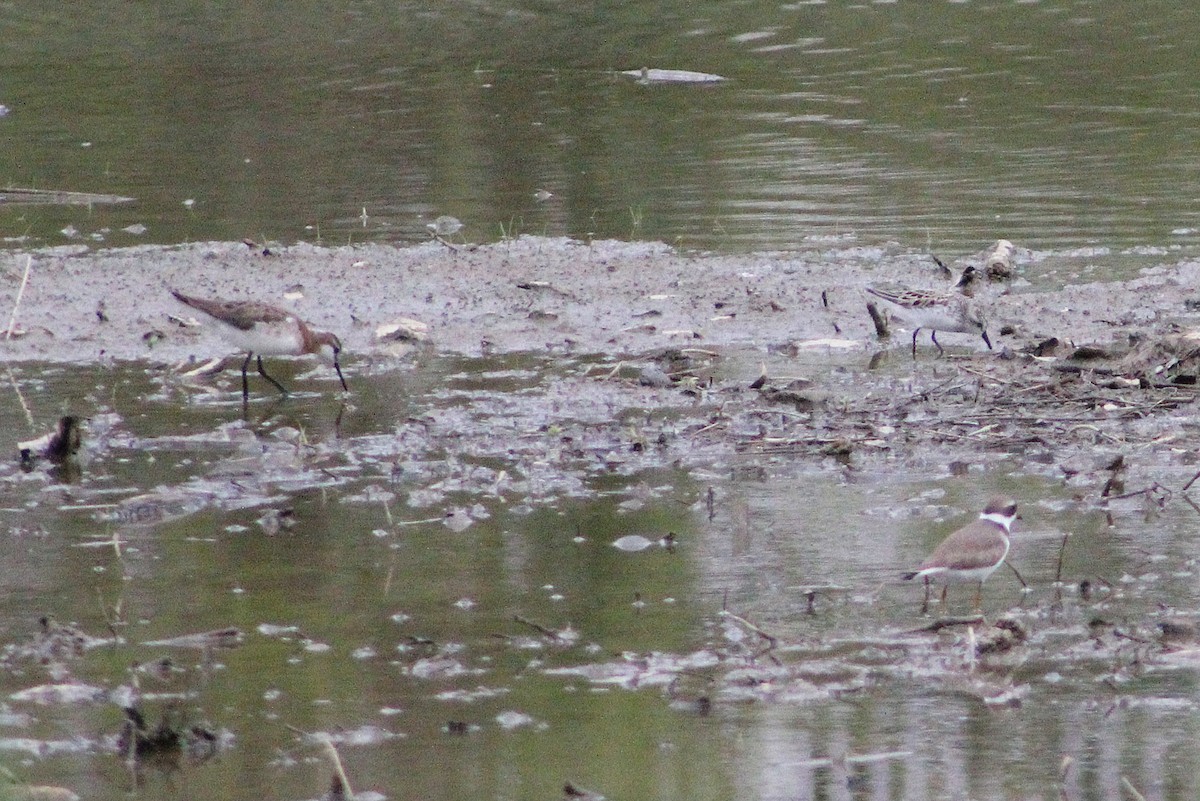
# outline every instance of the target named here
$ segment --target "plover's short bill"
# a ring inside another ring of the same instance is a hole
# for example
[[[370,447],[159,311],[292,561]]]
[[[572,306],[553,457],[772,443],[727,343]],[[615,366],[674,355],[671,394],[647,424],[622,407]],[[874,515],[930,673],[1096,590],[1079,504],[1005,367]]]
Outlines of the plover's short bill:
[[[248,400],[248,382],[247,371],[252,358],[257,357],[257,371],[286,396],[287,390],[264,370],[262,355],[279,355],[296,356],[315,354],[332,362],[344,390],[349,391],[338,362],[342,344],[334,333],[314,329],[297,316],[283,309],[259,302],[212,300],[195,297],[171,290],[173,296],[183,303],[207,315],[217,322],[219,330],[225,339],[247,354],[242,367],[243,401]]]
[[[983,583],[1004,561],[1009,551],[1011,527],[1017,516],[1017,503],[1008,497],[996,497],[989,502],[978,519],[950,534],[916,570],[902,575],[905,580],[923,578],[927,582],[938,581],[944,584],[978,582],[975,604],[979,608]],[[947,587],[943,586],[942,603],[945,604]]]
[[[894,312],[914,326],[912,341],[912,352],[915,360],[917,335],[922,328],[930,329],[932,340],[940,354],[945,352],[936,338],[936,331],[950,332],[973,333],[981,335],[989,350],[993,348],[986,330],[986,323],[984,317],[968,298],[956,293],[946,294],[925,290],[866,287],[866,291],[881,300]]]

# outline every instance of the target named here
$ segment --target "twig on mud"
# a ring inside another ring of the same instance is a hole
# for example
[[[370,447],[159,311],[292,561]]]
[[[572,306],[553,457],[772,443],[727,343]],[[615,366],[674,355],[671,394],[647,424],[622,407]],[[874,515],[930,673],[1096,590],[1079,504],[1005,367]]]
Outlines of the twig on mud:
[[[721,615],[729,618],[738,623],[768,642],[771,649],[777,648],[778,639],[748,620],[732,612],[725,608],[720,611]]]
[[[1174,493],[1168,488],[1163,486],[1157,482],[1153,482],[1149,487],[1119,495],[1112,496],[1107,500],[1120,500],[1140,496],[1144,496],[1156,501],[1160,507],[1170,500]],[[1156,491],[1160,491],[1166,494],[1160,499],[1155,497]]]
[[[1070,535],[1067,533],[1063,535],[1057,562],[1055,578],[1055,583],[1061,583],[1062,571],[1066,546]]]
[[[779,415],[796,419],[801,419],[805,420],[810,419],[813,415],[770,408],[768,409],[751,409],[747,410],[749,414],[774,416]]]
[[[331,788],[331,795],[336,795],[333,788],[340,787],[342,793],[342,797],[352,799],[355,797],[338,752],[329,737],[323,738],[323,745],[327,755],[330,759],[334,769],[335,779]]]
[[[1152,641],[1147,639],[1126,633],[1115,627],[1112,631],[1113,638],[1122,639],[1137,643],[1139,644],[1148,645],[1152,644]]]
[[[559,633],[545,626],[520,615],[514,615],[513,620],[517,623],[530,627],[539,633],[553,640],[557,641],[562,639]]]
[[[1123,481],[1119,478],[1119,469],[1112,471],[1101,490],[1100,497],[1105,498],[1109,497],[1112,492],[1117,489],[1123,488]]]
[[[863,443],[837,438],[768,438],[748,440],[736,443],[736,449],[740,452],[748,452],[782,454],[804,452],[814,452],[814,448],[823,455],[827,455],[825,449],[847,444],[853,448]]]
[[[1134,801],[1145,801],[1144,795],[1137,790],[1127,777],[1121,775],[1121,785],[1123,789],[1133,797]]]
[[[1121,445],[1126,444],[1124,440],[1102,430],[1098,426],[1091,424],[1083,424],[1070,427],[1066,433],[1073,436],[1082,429],[1092,433],[1096,436],[1108,440],[1114,444]]]
[[[986,619],[982,614],[969,617],[960,617],[942,618],[924,626],[904,632],[908,634],[925,633],[935,633],[944,628],[948,628],[956,626],[967,625],[986,624]]]
[[[935,434],[939,441],[945,441],[962,442],[972,437],[970,433],[962,435],[953,434],[948,431],[942,431]]]
[[[877,338],[882,339],[887,338],[889,334],[887,320],[878,309],[875,303],[871,302],[867,302],[866,307],[874,325]]]
[[[951,270],[937,255],[931,254],[932,259],[938,267],[940,276],[948,281],[953,277],[953,273]]]
[[[1015,566],[1014,566],[1006,559],[1004,563],[1010,568],[1018,579],[1024,589],[1028,589],[1028,585],[1019,572]]]
[[[703,425],[698,429],[685,435],[689,437],[693,437],[712,429],[728,423],[732,418],[724,412],[725,404],[724,401],[708,418],[709,422]]]
[[[242,243],[252,250],[259,250],[262,256],[271,256],[275,255],[266,244],[260,244],[249,238],[243,238]]]
[[[34,427],[34,420],[30,409],[16,380],[11,367],[7,368],[7,374],[16,396],[21,406],[24,413],[30,430],[33,431]]]
[[[109,610],[98,587],[95,592],[99,603],[101,612],[105,620],[106,627],[112,635],[114,642],[120,642],[120,636],[116,628],[116,622],[109,616]],[[121,612],[121,601],[118,601],[118,605],[113,608],[119,621]]]
[[[690,437],[694,437],[728,423],[728,418],[724,417],[719,417],[708,424],[693,432],[688,435]]]
[[[962,372],[970,374],[980,378],[984,378],[990,380],[996,380],[995,376],[988,372],[976,368],[969,365],[964,365],[959,368]]]
[[[5,336],[6,340],[11,339],[13,335],[16,323],[17,314],[28,282],[32,264],[32,256],[27,254],[27,260],[21,283],[20,284]]]
[[[720,358],[721,354],[713,350],[698,348],[682,348],[678,351],[683,354],[691,355],[696,354],[712,358]]]
[[[319,741],[333,765],[334,771],[334,787],[340,786],[341,797],[352,799],[354,795],[343,765],[330,736],[325,732],[311,733],[290,724],[284,724],[288,730],[310,741]]]
[[[442,244],[451,250],[457,252],[461,250],[462,248],[448,241],[443,236],[432,230],[430,233],[432,239]]]
[[[906,406],[913,403],[928,401],[936,393],[941,393],[959,381],[958,377],[954,376],[935,386],[921,391],[910,397],[903,400],[902,404]]]
[[[397,527],[423,525],[441,522],[446,518],[442,517],[436,517],[417,520],[410,520],[398,521],[393,524]]]
[[[515,286],[520,289],[528,291],[543,291],[573,300],[578,300],[577,296],[567,291],[560,289],[548,282],[536,280],[529,280],[516,283]]]
[[[1059,791],[1059,801],[1072,801],[1071,797],[1068,793],[1067,788],[1068,779],[1071,775],[1074,764],[1074,758],[1064,755],[1060,763],[1059,774],[1059,780],[1060,784]]]
[[[913,751],[901,751],[879,752],[859,755],[845,754],[839,760],[848,765],[868,764],[909,758]],[[816,757],[796,764],[806,768],[830,766],[834,764],[834,757]]]
[[[1052,390],[1060,386],[1058,382],[1048,382],[1040,384],[1032,384],[1022,387],[1016,388],[1010,391],[1010,395],[1014,395],[1032,392],[1038,392]]]
[[[1184,494],[1182,496],[1184,501],[1190,505],[1194,510],[1200,513],[1200,508],[1188,495]]]
[[[1050,417],[1035,415],[1014,416],[1012,412],[998,410],[996,411],[976,412],[971,415],[974,420],[999,418],[1016,425],[1028,426],[1041,425],[1048,423],[1081,423],[1075,428],[1086,427],[1095,429],[1096,414],[1082,414],[1078,416],[1070,416]]]
[[[624,366],[624,361],[619,361],[612,369],[608,374],[603,377],[603,380],[611,380],[616,377]]]
[[[978,437],[989,432],[994,429],[998,428],[1001,424],[999,423],[991,423],[965,435],[968,438]]]
[[[1181,492],[1186,493],[1190,488],[1200,477],[1200,472],[1197,472],[1182,488]]]

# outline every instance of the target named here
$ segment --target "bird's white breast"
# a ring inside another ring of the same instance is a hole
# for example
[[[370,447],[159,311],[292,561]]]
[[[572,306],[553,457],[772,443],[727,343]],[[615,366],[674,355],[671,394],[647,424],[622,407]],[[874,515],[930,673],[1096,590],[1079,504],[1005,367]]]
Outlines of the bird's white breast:
[[[303,352],[303,340],[295,318],[290,317],[283,321],[270,323],[258,322],[250,329],[244,330],[228,325],[221,325],[220,329],[224,338],[236,347],[244,351],[265,355],[298,355]]]

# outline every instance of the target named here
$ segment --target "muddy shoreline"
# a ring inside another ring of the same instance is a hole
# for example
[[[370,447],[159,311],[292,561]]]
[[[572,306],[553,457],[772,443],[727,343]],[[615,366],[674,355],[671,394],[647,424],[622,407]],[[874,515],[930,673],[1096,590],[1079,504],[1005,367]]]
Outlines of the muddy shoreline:
[[[272,247],[272,256],[237,242],[125,248],[99,251],[70,247],[0,254],[0,309],[11,315],[28,256],[33,264],[15,321],[19,336],[2,343],[0,360],[86,361],[108,359],[172,360],[190,355],[211,355],[223,349],[215,338],[197,343],[198,332],[177,324],[193,315],[168,295],[168,286],[210,296],[257,299],[285,306],[342,336],[348,360],[378,352],[375,328],[403,317],[427,323],[431,342],[438,350],[469,355],[537,350],[637,354],[679,344],[764,350],[792,345],[848,353],[853,359],[880,349],[865,310],[864,286],[888,281],[935,288],[942,284],[930,255],[879,248],[845,247],[742,256],[690,254],[657,243],[595,242],[525,237],[492,245],[453,248],[434,242],[416,246]],[[1185,289],[1200,281],[1200,262],[1187,261],[1145,270],[1142,277],[1124,282],[1082,284],[1044,292],[1024,281],[989,293],[982,299],[998,349],[1020,350],[1052,336],[1074,344],[1120,341],[1133,332],[1151,333],[1200,318],[1183,304]],[[966,335],[943,335],[949,343],[982,347]],[[1013,333],[996,336],[1007,325]]]
[[[1144,461],[1147,468],[1187,470],[1196,360],[1187,332],[1200,315],[1188,305],[1187,288],[1200,282],[1200,262],[1185,261],[1146,268],[1136,279],[1042,291],[1023,278],[1019,251],[1014,282],[981,286],[975,300],[987,311],[994,352],[971,334],[942,334],[949,355],[940,358],[923,333],[915,363],[905,328],[881,343],[866,312],[865,285],[890,282],[934,288],[950,287],[928,254],[838,245],[791,253],[733,256],[682,253],[657,243],[595,242],[524,237],[477,248],[444,245],[272,248],[271,255],[235,242],[91,251],[63,249],[4,253],[0,308],[12,310],[29,256],[33,263],[15,322],[19,335],[0,346],[0,361],[91,363],[133,359],[167,375],[230,349],[169,295],[168,286],[205,296],[258,299],[285,306],[342,337],[349,384],[400,366],[414,346],[378,339],[378,328],[407,318],[428,326],[424,352],[472,357],[534,352],[550,360],[588,358],[599,363],[586,378],[623,382],[629,409],[682,409],[689,443],[683,461],[719,462],[734,452],[845,458],[878,456],[949,465],[1007,454],[1072,475],[1088,473],[1115,454],[1160,454]],[[768,374],[761,387],[750,388],[762,370]]]

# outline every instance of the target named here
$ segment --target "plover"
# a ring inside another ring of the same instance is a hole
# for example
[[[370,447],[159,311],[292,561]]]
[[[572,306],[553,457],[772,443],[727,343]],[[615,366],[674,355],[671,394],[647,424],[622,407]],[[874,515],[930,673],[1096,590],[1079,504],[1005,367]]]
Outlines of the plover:
[[[944,584],[978,582],[975,604],[980,605],[983,582],[1004,562],[1010,548],[1010,531],[1017,514],[1017,503],[1008,497],[996,497],[990,501],[976,520],[950,534],[916,570],[902,575],[905,580],[923,578],[926,582],[939,581]],[[945,603],[947,586],[943,586],[941,603]]]

